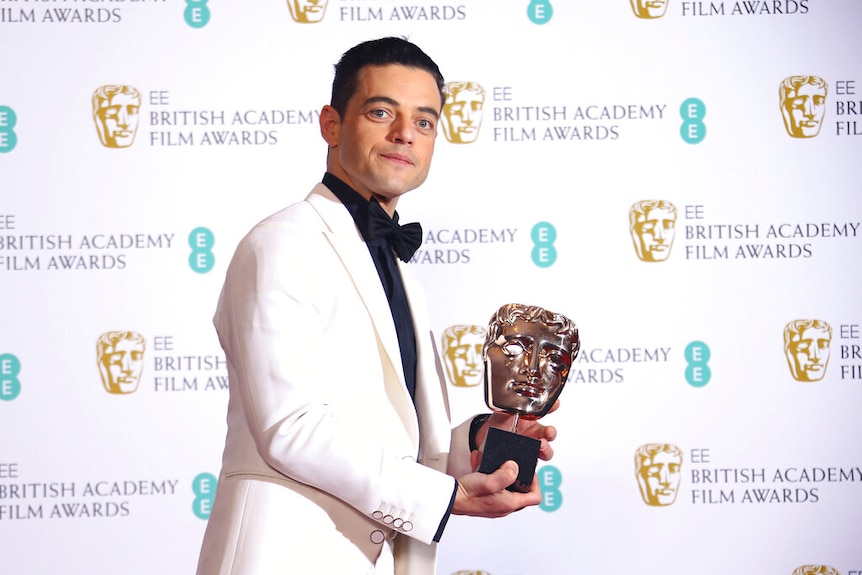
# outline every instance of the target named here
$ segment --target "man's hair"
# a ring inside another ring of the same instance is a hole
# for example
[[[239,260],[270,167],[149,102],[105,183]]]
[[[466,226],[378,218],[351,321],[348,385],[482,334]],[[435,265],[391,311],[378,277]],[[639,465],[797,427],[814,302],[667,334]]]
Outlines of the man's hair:
[[[330,105],[343,117],[346,111],[348,102],[357,89],[359,72],[366,66],[381,66],[395,64],[427,71],[434,77],[441,95],[441,107],[445,98],[443,77],[436,63],[416,45],[402,38],[394,37],[385,37],[360,43],[343,54],[340,60],[335,66],[335,75],[332,86],[332,92]]]
[[[828,95],[828,84],[821,78],[816,76],[800,75],[786,77],[780,85],[779,90],[780,100],[780,104],[783,108],[790,93],[795,94],[801,86],[810,85],[820,88],[824,91],[824,95]]]
[[[580,344],[578,330],[574,322],[565,316],[544,309],[538,306],[531,306],[520,304],[505,304],[490,318],[487,336],[483,348],[483,356],[487,356],[488,348],[502,335],[502,326],[507,325],[514,325],[515,321],[519,319],[528,322],[538,321],[549,327],[555,328],[554,334],[568,338],[571,344],[571,360],[573,364],[579,352]]]

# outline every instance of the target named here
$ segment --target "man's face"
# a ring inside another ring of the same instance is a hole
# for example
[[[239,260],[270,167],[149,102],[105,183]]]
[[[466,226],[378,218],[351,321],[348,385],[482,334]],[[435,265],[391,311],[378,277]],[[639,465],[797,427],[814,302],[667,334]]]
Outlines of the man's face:
[[[634,232],[636,245],[640,247],[639,254],[643,261],[665,261],[669,256],[675,233],[675,213],[666,209],[655,208],[638,217]]]
[[[422,184],[427,177],[433,153],[441,104],[440,92],[432,75],[424,70],[397,65],[367,66],[360,71],[356,92],[349,100],[344,116],[337,125],[331,127],[322,120],[324,136],[331,148],[328,169],[366,198],[376,197],[384,208],[393,208],[400,196]]]
[[[655,18],[662,17],[665,13],[667,6],[667,0],[631,0],[634,11],[637,16],[641,18]]]
[[[288,5],[292,18],[299,23],[315,23],[319,22],[323,19],[327,4],[327,0],[288,0]]]
[[[818,381],[823,379],[830,356],[831,336],[827,330],[810,327],[799,331],[799,339],[790,343],[788,352],[794,377],[800,381]]]
[[[135,392],[143,369],[143,348],[141,344],[128,339],[118,340],[112,347],[106,349],[100,360],[102,365],[102,378],[108,392],[121,394]]]
[[[461,326],[457,333],[457,339],[448,343],[448,347],[444,351],[444,358],[448,374],[453,385],[461,387],[468,387],[481,385],[483,373],[482,352],[484,341],[484,336],[480,330],[472,330],[470,326]]]
[[[825,90],[821,87],[810,84],[800,85],[794,92],[788,94],[784,104],[783,114],[785,119],[785,124],[791,136],[798,137],[812,137],[818,135],[824,114],[826,97]]]
[[[443,108],[444,120],[444,126],[449,141],[455,143],[471,143],[475,141],[478,135],[482,120],[484,103],[482,94],[474,90],[461,90],[448,100]]]
[[[653,455],[651,460],[645,462],[638,471],[638,479],[644,501],[648,504],[661,506],[674,504],[680,483],[681,469],[681,461],[679,457],[671,453],[660,451]]]
[[[101,123],[100,130],[102,142],[106,147],[117,148],[128,147],[133,143],[138,124],[140,103],[138,98],[132,95],[121,93],[116,93],[107,101],[103,102],[98,111],[98,117],[97,121]]]
[[[486,354],[486,401],[492,409],[520,415],[529,419],[541,418],[553,405],[562,390],[571,365],[571,342],[569,338],[555,333],[556,327],[547,326],[541,321],[527,321],[517,318],[512,325],[503,325],[501,334],[488,348]]]

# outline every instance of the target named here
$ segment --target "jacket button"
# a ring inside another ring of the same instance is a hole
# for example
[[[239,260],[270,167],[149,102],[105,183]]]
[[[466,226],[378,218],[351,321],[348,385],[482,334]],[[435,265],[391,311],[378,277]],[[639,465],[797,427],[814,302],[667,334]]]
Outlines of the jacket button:
[[[370,538],[373,544],[382,544],[385,539],[385,534],[380,530],[376,530],[371,533]]]

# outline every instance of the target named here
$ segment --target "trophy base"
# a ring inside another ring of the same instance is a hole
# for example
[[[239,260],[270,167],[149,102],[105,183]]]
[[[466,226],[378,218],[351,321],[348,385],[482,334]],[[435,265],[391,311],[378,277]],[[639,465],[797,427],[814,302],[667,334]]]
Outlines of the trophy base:
[[[519,473],[514,483],[506,488],[510,491],[523,492],[529,492],[534,476],[541,443],[540,440],[495,428],[489,428],[487,433],[479,471],[486,474],[494,473],[506,460],[513,460],[519,465]]]

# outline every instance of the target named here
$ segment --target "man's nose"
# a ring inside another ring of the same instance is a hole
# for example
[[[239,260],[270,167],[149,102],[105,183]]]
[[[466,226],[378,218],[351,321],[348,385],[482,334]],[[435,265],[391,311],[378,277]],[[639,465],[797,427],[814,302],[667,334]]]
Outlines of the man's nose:
[[[393,141],[411,146],[414,138],[413,126],[409,118],[397,117],[391,127],[391,133],[390,135]]]

